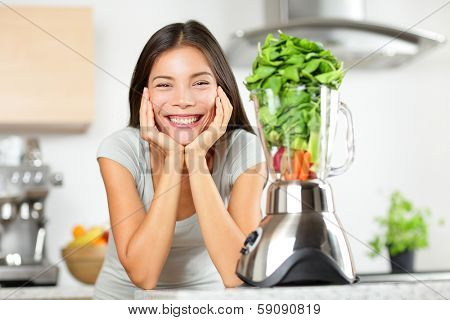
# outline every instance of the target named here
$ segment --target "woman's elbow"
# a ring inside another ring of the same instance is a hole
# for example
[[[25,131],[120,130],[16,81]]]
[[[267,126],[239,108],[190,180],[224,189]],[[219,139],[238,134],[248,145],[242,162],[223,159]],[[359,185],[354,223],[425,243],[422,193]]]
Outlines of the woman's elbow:
[[[140,282],[136,282],[135,285],[141,289],[146,290],[152,290],[156,288],[156,283],[153,281],[142,281]]]
[[[129,277],[131,281],[132,281],[134,285],[141,289],[147,290],[151,290],[155,288],[157,284],[157,281],[150,277],[140,276],[134,275],[129,273]]]
[[[239,277],[235,277],[232,279],[227,281],[223,281],[225,288],[234,288],[239,286],[243,284],[243,281],[238,278]]]
[[[155,288],[157,284],[157,278],[149,274],[147,268],[146,272],[137,268],[127,265],[128,266],[124,267],[127,273],[129,278],[134,285],[142,289],[146,290],[150,290]]]

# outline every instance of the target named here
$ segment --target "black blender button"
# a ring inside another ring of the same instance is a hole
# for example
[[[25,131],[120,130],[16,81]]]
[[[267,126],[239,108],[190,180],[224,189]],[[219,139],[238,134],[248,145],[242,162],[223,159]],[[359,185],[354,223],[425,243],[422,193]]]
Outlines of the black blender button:
[[[255,242],[258,237],[258,235],[257,231],[253,231],[247,238],[244,243],[244,245],[250,244],[251,245]]]
[[[240,251],[240,253],[245,255],[248,254],[249,251],[248,248],[244,247],[242,247]]]

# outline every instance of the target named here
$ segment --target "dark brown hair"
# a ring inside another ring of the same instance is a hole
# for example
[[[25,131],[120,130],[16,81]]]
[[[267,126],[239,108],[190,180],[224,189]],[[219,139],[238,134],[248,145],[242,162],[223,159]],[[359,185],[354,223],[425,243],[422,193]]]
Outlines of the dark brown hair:
[[[221,86],[228,97],[233,107],[233,111],[227,127],[225,135],[238,128],[241,128],[251,133],[255,134],[249,122],[243,107],[236,81],[231,69],[219,44],[215,38],[205,26],[197,21],[191,19],[185,23],[173,23],[162,28],[152,35],[141,52],[132,76],[129,93],[130,117],[128,126],[140,129],[139,113],[141,98],[144,87],[147,85],[149,75],[152,67],[156,59],[160,54],[169,49],[185,46],[192,46],[197,48],[204,54],[208,61],[215,77],[218,85]]]

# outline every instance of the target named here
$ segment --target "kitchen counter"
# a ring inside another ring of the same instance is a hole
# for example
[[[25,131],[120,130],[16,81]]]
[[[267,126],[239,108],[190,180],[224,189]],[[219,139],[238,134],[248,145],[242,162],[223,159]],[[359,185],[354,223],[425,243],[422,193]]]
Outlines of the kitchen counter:
[[[61,286],[50,286],[34,287],[12,288],[0,288],[0,299],[11,299],[15,300],[22,299],[59,299],[57,300],[66,299],[73,300],[80,299],[84,300],[88,299],[92,299],[94,287],[86,285],[87,286],[69,286],[65,287]]]
[[[297,300],[314,299],[401,299],[450,299],[450,272],[435,273],[416,273],[412,275],[400,274],[380,274],[360,275],[361,283],[351,285],[307,286],[266,288],[256,288],[245,285],[235,288],[206,289],[202,288],[185,288],[150,290],[136,290],[135,298],[141,300],[148,300],[202,299],[206,300],[215,299],[257,300],[264,299]],[[20,288],[0,288],[0,299],[92,299],[94,287],[87,285],[71,286],[28,287]]]
[[[307,300],[334,299],[338,300],[347,299],[371,299],[375,300],[386,299],[450,299],[450,280],[420,281],[361,283],[350,285],[308,286],[264,288],[256,288],[244,285],[236,288],[212,289],[195,289],[195,288],[183,289],[138,290],[135,295],[135,299],[143,300],[205,299],[203,300],[213,299],[224,300],[228,299],[245,300],[276,299],[282,300],[286,299],[293,300]]]

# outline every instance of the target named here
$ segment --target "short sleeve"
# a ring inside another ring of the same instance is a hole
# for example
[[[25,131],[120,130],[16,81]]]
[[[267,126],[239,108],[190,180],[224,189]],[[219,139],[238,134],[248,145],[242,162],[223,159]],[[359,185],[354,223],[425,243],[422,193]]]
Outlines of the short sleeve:
[[[102,140],[97,149],[96,158],[104,157],[113,160],[123,166],[131,173],[135,180],[137,182],[140,175],[139,162],[140,143],[138,138],[129,131],[122,130],[113,133]]]
[[[254,166],[259,163],[266,161],[262,144],[260,140],[259,136],[244,130],[237,136],[230,149],[232,161],[231,168],[231,183],[233,186],[238,177],[248,169]],[[267,183],[267,178],[263,186],[265,187]]]

